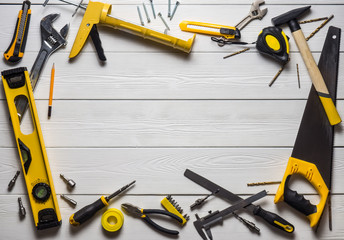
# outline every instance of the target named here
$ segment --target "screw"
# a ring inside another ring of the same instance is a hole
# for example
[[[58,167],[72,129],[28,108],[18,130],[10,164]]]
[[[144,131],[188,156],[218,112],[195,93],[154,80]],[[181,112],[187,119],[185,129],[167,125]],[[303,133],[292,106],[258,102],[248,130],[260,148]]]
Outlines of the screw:
[[[167,29],[170,30],[170,29],[166,22],[162,16],[162,15],[159,11],[158,16],[160,17],[164,24]]]
[[[64,178],[66,177],[62,174],[60,174],[60,177],[66,182],[69,187],[73,188],[76,184],[72,179],[70,179]]]
[[[137,9],[140,20],[142,26],[144,26],[144,24],[141,13],[138,5],[137,8]]]
[[[156,19],[155,8],[154,10],[153,0],[150,0],[150,2],[153,14],[154,18],[155,19]]]
[[[20,173],[20,171],[17,171],[13,178],[11,179],[8,185],[8,190],[12,190],[13,186],[14,186],[17,179]]]
[[[64,199],[69,203],[75,207],[77,204],[78,203],[74,200],[62,194],[59,196]]]
[[[178,1],[176,1],[176,3],[171,16],[170,15],[170,20],[172,20],[176,11],[178,6],[179,6],[180,2]]]
[[[147,21],[149,24],[151,20],[150,20],[147,9],[144,3],[142,3],[144,10],[147,20]]]
[[[168,0],[168,13],[167,17],[170,17],[171,15],[171,0]]]
[[[18,197],[19,209],[20,216],[23,217],[26,215],[26,211],[23,205],[21,197]]]

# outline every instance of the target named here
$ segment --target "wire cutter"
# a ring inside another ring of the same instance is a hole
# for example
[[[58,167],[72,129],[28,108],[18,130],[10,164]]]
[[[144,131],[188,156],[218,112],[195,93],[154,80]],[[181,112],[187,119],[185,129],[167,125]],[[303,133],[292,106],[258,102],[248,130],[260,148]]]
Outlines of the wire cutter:
[[[134,216],[135,217],[141,217],[145,222],[149,224],[157,230],[162,232],[165,233],[173,235],[178,235],[179,233],[178,231],[174,230],[167,229],[159,225],[153,221],[151,219],[148,215],[150,214],[154,214],[167,215],[181,223],[184,221],[181,218],[174,214],[164,210],[156,209],[143,209],[135,206],[129,203],[125,203],[121,205],[122,209],[127,213]]]

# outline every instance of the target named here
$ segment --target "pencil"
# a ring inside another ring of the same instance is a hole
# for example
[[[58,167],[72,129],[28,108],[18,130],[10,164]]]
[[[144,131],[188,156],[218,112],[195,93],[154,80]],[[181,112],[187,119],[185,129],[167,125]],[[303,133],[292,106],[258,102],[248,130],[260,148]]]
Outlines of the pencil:
[[[53,90],[54,84],[55,67],[55,66],[54,63],[51,71],[51,75],[50,90],[49,98],[48,111],[48,118],[50,118],[51,117],[52,107]]]

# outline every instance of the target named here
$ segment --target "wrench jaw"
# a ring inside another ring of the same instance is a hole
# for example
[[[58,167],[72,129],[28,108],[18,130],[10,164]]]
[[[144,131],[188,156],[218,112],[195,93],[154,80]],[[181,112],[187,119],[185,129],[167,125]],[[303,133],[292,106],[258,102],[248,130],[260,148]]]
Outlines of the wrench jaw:
[[[260,9],[260,5],[266,4],[264,0],[256,0],[256,1],[252,3],[250,11],[250,15],[252,19],[257,19],[257,18],[261,20],[266,14],[267,12],[267,8],[263,9]]]

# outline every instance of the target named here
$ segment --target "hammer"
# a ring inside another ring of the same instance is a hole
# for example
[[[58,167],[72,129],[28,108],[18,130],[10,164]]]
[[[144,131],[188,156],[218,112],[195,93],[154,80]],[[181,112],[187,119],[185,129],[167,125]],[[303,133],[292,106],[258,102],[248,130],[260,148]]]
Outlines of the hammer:
[[[305,7],[297,8],[273,18],[272,17],[272,22],[275,26],[279,26],[287,23],[290,28],[295,41],[298,48],[301,54],[310,76],[313,84],[317,92],[321,102],[325,110],[327,116],[331,125],[335,125],[340,123],[341,119],[333,102],[330,95],[326,85],[320,71],[316,64],[308,45],[300,26],[297,19],[299,17],[309,10],[312,6],[307,6]]]

